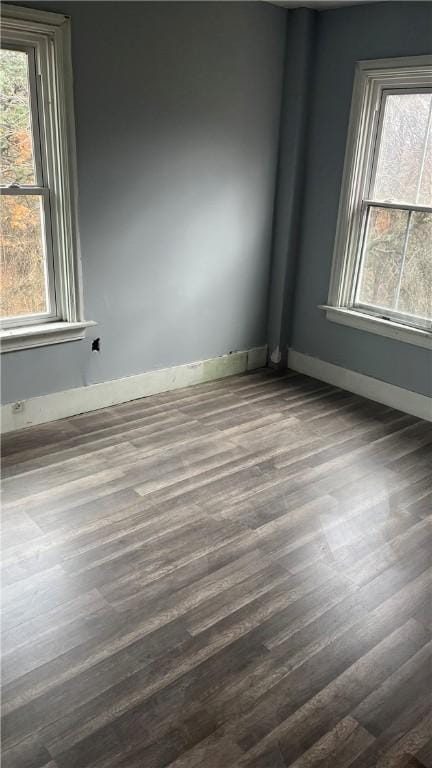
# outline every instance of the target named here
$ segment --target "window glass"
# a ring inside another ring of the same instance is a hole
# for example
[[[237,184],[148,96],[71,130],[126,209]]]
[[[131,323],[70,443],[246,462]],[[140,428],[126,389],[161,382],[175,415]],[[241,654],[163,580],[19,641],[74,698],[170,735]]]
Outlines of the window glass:
[[[372,199],[379,201],[432,205],[432,122],[431,118],[432,102],[432,93],[407,93],[405,94],[390,94],[385,98],[384,114],[378,152],[378,159],[374,183],[370,195]]]
[[[1,316],[10,317],[49,312],[46,272],[46,262],[44,245],[42,199],[40,195],[1,195],[1,248],[0,275],[1,281],[0,302]]]
[[[0,49],[0,142],[1,164],[1,184],[6,185],[13,183],[24,185],[36,184],[31,119],[28,56],[26,52],[6,49]]]
[[[407,211],[387,208],[371,207],[369,212],[362,258],[362,264],[357,301],[362,304],[390,309],[394,307],[403,253],[406,230],[409,215]]]
[[[413,211],[411,216],[408,239],[399,292],[396,298],[396,309],[407,314],[423,317],[432,317],[432,214]]]
[[[25,51],[3,48],[0,53],[1,117],[0,123],[1,159],[1,185],[8,188],[1,196],[0,264],[1,280],[0,313],[5,319],[37,314],[46,314],[50,312],[50,301],[47,276],[46,237],[43,209],[43,197],[39,194],[25,194],[19,187],[36,185],[34,142],[32,132],[29,63],[34,62]]]

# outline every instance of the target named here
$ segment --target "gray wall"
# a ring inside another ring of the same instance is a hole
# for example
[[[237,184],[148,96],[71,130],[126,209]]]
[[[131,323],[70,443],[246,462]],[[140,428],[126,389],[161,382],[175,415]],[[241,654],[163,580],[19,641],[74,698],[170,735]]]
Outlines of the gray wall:
[[[293,320],[290,344],[295,349],[391,383],[424,394],[431,394],[431,354],[427,350],[328,322],[317,305],[326,302],[328,289],[342,174],[355,62],[359,60],[431,53],[432,46],[432,3],[400,2],[347,8],[318,13],[317,44],[314,68],[313,92],[308,137],[307,166]]]
[[[79,208],[86,317],[100,323],[84,341],[13,353],[2,356],[2,402],[7,402],[214,356],[265,343],[271,238],[285,34],[286,11],[262,3],[231,3],[61,2],[44,6],[71,15],[79,186]],[[102,353],[91,353],[91,338],[97,335],[102,339]]]
[[[302,10],[290,13],[265,3],[68,2],[44,7],[72,15],[80,216],[86,316],[100,323],[85,341],[7,354],[2,357],[2,402],[11,401],[205,358],[269,342],[271,351],[288,343],[297,350],[424,394],[430,394],[432,376],[430,354],[426,350],[328,322],[317,306],[327,300],[355,60],[430,53],[432,36],[432,4],[411,2],[387,3],[313,13]],[[271,290],[268,316],[269,274],[277,157],[279,168],[275,210]],[[102,353],[91,353],[91,337],[102,337]],[[280,122],[281,95],[285,105]]]

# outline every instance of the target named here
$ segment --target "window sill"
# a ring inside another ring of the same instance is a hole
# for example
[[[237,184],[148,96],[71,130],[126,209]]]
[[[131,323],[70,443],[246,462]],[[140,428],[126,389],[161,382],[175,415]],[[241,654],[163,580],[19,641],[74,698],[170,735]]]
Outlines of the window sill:
[[[375,317],[361,312],[339,307],[334,307],[326,305],[320,305],[319,308],[325,311],[328,320],[351,327],[373,333],[383,336],[428,349],[432,349],[432,333],[426,330],[415,328],[414,327]]]
[[[3,353],[25,349],[50,345],[83,339],[87,328],[97,324],[93,321],[69,322],[62,321],[24,327],[5,329],[0,330],[0,351]]]

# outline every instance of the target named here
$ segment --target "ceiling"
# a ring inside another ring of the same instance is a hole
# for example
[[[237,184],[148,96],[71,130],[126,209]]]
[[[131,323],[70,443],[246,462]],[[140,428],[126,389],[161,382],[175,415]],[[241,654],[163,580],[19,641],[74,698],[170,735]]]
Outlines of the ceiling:
[[[296,8],[305,7],[320,10],[326,10],[334,8],[338,8],[346,6],[350,6],[362,4],[368,4],[374,2],[385,2],[390,0],[311,0],[304,0],[301,2],[294,0],[265,0],[266,2],[292,9]]]

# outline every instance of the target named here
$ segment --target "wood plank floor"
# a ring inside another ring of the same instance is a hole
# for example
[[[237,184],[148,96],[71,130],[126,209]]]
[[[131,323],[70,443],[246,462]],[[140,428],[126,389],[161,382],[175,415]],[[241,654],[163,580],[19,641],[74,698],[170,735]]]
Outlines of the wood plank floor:
[[[432,766],[431,452],[432,430],[428,423],[293,373],[280,375],[266,370],[165,394],[7,435],[3,443],[3,677],[2,768],[347,768]]]

